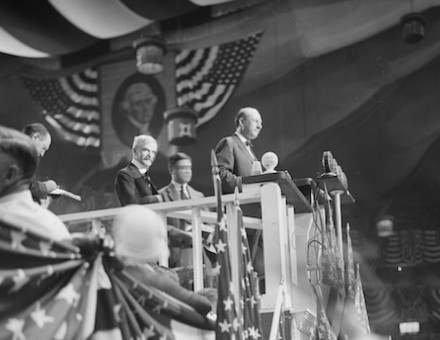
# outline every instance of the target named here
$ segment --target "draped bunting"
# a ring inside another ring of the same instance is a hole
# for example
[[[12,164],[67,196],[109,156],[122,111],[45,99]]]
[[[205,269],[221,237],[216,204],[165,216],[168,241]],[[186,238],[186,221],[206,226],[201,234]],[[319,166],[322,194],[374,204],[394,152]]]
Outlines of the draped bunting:
[[[176,68],[176,77],[177,103],[179,107],[188,107],[192,108],[199,113],[198,126],[202,125],[215,116],[221,109],[232,95],[246,71],[248,64],[250,63],[262,36],[261,31],[239,40],[219,45],[196,50],[184,50],[177,54],[175,58]]]
[[[423,264],[436,264],[440,262],[440,245],[439,241],[440,235],[438,230],[430,229],[413,229],[411,230],[401,230],[388,237],[384,246],[383,257],[383,264],[387,266],[391,266],[395,267],[401,265],[413,266]]]
[[[63,139],[70,141],[80,146],[99,148],[101,142],[100,119],[100,107],[98,97],[98,78],[99,72],[95,69],[87,69],[83,71],[69,76],[52,79],[47,79],[23,77],[23,82],[32,99],[38,104],[44,117],[48,122]]]
[[[17,0],[0,3],[0,42],[0,52],[6,53],[18,56],[33,58],[54,57],[78,52],[99,43],[101,39],[114,39],[137,31],[156,21],[174,18],[207,7],[229,2],[230,0],[152,0],[148,1],[130,0],[81,0],[77,1],[59,0],[51,0],[33,1]],[[238,0],[243,3],[249,0]]]
[[[104,336],[114,339],[146,338],[153,339],[178,339],[179,330],[185,327],[187,336],[196,339],[202,329],[209,333],[214,327],[213,322],[197,312],[194,308],[179,301],[159,290],[145,285],[126,273],[119,262],[111,256],[111,249],[104,246],[103,240],[85,241],[78,248],[70,241],[61,242],[5,224],[0,224],[0,339],[85,339],[91,336],[95,339]]]
[[[372,285],[364,286],[364,292],[368,315],[371,325],[374,329],[381,330],[391,329],[392,325],[396,326],[400,322],[410,320],[417,320],[422,323],[430,323],[433,325],[439,325],[440,321],[440,289],[436,287],[421,286],[403,287],[394,287],[390,285],[378,284]]]
[[[262,36],[261,32],[233,42],[212,46],[199,50],[182,51],[175,58],[177,105],[181,106],[192,107],[199,113],[198,125],[205,123],[214,117],[231,97],[244,74]],[[43,116],[62,138],[83,147],[90,147],[97,148],[101,146],[101,119],[102,111],[99,100],[99,72],[97,68],[89,68],[77,73],[53,79],[32,78],[25,76],[21,78],[29,94],[39,107]]]

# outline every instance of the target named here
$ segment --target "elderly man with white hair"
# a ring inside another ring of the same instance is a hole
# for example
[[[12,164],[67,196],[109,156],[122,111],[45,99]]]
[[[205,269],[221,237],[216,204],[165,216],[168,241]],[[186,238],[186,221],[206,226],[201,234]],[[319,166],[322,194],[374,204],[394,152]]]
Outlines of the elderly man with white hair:
[[[134,138],[132,149],[132,153],[133,157],[131,163],[118,171],[115,182],[115,190],[120,203],[123,206],[138,204],[146,204],[162,202],[162,198],[157,189],[149,177],[148,172],[156,157],[158,146],[156,141],[152,136],[146,135],[139,135]],[[168,233],[170,246],[175,247],[188,246],[192,244],[192,240],[191,236],[175,227],[168,225]]]
[[[162,198],[159,194],[157,189],[151,180],[148,172],[156,157],[158,146],[156,141],[152,136],[146,135],[139,135],[134,138],[132,148],[132,161],[125,167],[118,171],[115,182],[115,188],[117,196],[121,205],[124,206],[131,204],[145,204],[162,202]]]
[[[126,271],[134,277],[143,283],[158,289],[191,306],[200,313],[207,314],[211,309],[211,304],[209,300],[180,286],[176,279],[173,279],[172,271],[166,268],[157,265],[158,260],[168,257],[169,253],[167,245],[166,226],[164,221],[157,213],[145,206],[135,205],[123,207],[123,211],[120,215],[116,216],[112,226],[112,233],[115,244],[114,250],[116,255],[122,262]]]

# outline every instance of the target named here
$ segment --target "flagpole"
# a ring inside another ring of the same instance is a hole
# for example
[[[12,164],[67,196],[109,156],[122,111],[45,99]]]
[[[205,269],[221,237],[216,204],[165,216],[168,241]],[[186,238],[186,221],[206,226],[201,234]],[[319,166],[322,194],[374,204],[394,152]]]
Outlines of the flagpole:
[[[239,229],[238,218],[238,188],[236,187],[234,192],[235,196],[234,203],[230,203],[226,206],[228,219],[228,237],[231,265],[232,280],[233,284],[234,294],[237,304],[237,312],[240,317],[242,314],[242,307],[240,302],[241,298],[240,291],[241,291],[240,287],[241,281],[240,279],[243,268],[241,257],[241,247],[240,243],[241,239],[241,230]]]
[[[344,259],[343,250],[343,243],[342,226],[341,205],[341,196],[343,192],[344,191],[336,190],[331,192],[331,193],[334,197],[335,219],[335,223],[336,227],[339,250],[342,259],[343,257]]]

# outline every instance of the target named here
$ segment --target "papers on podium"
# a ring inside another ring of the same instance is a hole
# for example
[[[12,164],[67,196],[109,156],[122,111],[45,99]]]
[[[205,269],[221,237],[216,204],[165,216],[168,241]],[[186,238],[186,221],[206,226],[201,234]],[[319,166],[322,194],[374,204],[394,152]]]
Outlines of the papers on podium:
[[[59,188],[57,188],[49,193],[51,197],[52,196],[55,197],[60,196],[64,196],[68,197],[77,201],[81,201],[81,197],[78,195],[72,193],[63,189]]]

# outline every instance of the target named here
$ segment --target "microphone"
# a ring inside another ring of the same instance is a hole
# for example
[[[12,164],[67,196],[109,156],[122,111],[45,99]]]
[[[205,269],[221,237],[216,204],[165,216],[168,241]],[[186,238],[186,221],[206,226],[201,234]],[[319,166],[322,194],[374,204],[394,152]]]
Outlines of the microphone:
[[[278,164],[278,159],[277,155],[273,152],[267,152],[262,156],[261,161],[261,162],[264,168],[265,168],[265,173],[277,172],[276,171],[275,169]]]

